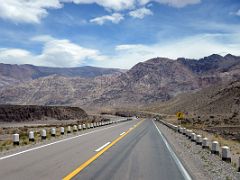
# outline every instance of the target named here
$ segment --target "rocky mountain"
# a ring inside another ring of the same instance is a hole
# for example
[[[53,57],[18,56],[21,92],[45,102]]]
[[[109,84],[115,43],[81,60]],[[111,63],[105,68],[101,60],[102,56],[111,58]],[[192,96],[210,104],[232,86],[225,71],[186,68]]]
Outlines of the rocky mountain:
[[[99,76],[125,72],[125,70],[110,68],[100,68],[87,66],[83,67],[69,68],[62,68],[46,67],[42,67],[30,65],[18,65],[2,64],[1,62],[0,67],[0,87],[13,84],[20,83],[27,81],[36,79],[53,75],[65,76],[70,77],[74,77],[93,78]]]
[[[177,112],[184,112],[200,114],[225,114],[225,115],[237,113],[240,115],[240,80],[239,80],[228,83],[219,85],[213,85],[199,90],[194,92],[183,93],[166,102],[159,103],[153,104],[146,109],[148,109],[155,112],[159,112],[169,114],[174,114]]]
[[[167,101],[179,94],[185,92],[194,91],[216,84],[221,84],[240,79],[240,57],[231,55],[221,56],[216,54],[197,60],[181,58],[174,60],[163,58],[154,58],[145,62],[139,63],[126,72],[120,73],[106,74],[102,76],[97,76],[90,78],[69,76],[58,74],[35,79],[27,82],[0,89],[0,103],[5,104],[29,104],[52,105],[70,105],[90,107],[127,107],[131,106],[136,108],[137,107],[153,103],[159,101]]]
[[[62,120],[79,119],[83,119],[88,117],[88,116],[85,111],[78,107],[74,107],[54,106],[36,106],[30,105],[26,106],[18,105],[0,105],[0,122],[12,122],[29,121],[42,120],[53,119]]]

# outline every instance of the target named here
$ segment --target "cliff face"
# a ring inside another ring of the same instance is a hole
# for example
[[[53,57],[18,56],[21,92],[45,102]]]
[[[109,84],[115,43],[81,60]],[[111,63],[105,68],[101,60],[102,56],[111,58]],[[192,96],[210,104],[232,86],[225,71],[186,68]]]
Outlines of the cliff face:
[[[34,106],[8,105],[0,105],[0,122],[16,122],[27,121],[44,120],[48,118],[50,118],[60,120],[78,119],[82,119],[87,117],[87,115],[85,111],[77,107],[49,106]]]

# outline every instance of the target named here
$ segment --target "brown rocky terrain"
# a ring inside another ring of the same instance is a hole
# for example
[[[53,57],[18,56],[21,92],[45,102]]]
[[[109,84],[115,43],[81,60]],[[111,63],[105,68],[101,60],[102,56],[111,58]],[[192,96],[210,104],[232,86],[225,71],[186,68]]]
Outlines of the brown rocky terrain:
[[[221,135],[222,137],[229,138],[235,140],[240,140],[240,80],[234,82],[218,85],[214,85],[203,89],[196,92],[189,93],[185,93],[178,96],[169,101],[162,103],[156,103],[145,109],[147,111],[151,111],[156,113],[173,114],[173,116],[177,112],[184,112],[185,116],[181,123],[185,124],[187,127],[201,130],[206,131],[215,135],[216,136]],[[175,120],[170,120],[174,123],[178,123],[175,117]]]
[[[20,105],[0,105],[0,122],[23,122],[41,120],[46,120],[50,119],[63,120],[83,119],[88,116],[85,111],[78,107],[74,107],[54,106],[36,106],[30,105],[26,106]]]
[[[3,87],[7,85],[14,85],[17,83],[21,83],[32,80],[40,78],[54,75],[70,77],[95,78],[94,77],[105,75],[116,74],[120,73],[125,72],[125,70],[110,68],[102,68],[86,66],[85,67],[65,68],[44,67],[40,67],[31,65],[16,65],[4,64],[0,63],[0,87]]]
[[[197,60],[180,58],[175,60],[164,58],[157,58],[151,59],[145,62],[139,63],[126,72],[108,74],[92,77],[81,77],[73,75],[66,75],[70,72],[60,69],[56,70],[63,70],[63,75],[61,73],[43,77],[38,74],[35,79],[15,85],[5,86],[0,90],[0,104],[22,104],[51,105],[70,105],[79,106],[87,108],[106,107],[110,108],[121,107],[127,107],[138,108],[159,101],[163,102],[171,99],[181,93],[195,91],[216,84],[223,84],[231,81],[240,79],[240,57],[231,55],[221,56],[216,54]],[[44,72],[48,72],[45,67]],[[30,76],[33,77],[32,71]]]
[[[195,92],[188,93],[184,93],[174,98],[169,101],[162,103],[157,103],[148,108],[148,110],[169,114],[174,114],[177,112],[186,112],[186,114],[196,114],[200,115],[201,114],[216,115],[220,114],[233,117],[230,119],[233,119],[240,114],[240,80],[239,80],[219,85],[214,85],[200,90]]]

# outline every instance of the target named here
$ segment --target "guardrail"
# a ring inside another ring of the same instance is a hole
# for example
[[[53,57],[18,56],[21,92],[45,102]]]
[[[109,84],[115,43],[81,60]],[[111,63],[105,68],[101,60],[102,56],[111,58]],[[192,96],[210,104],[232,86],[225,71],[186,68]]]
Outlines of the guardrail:
[[[177,133],[179,133],[185,136],[190,140],[193,142],[195,142],[196,145],[201,145],[202,147],[202,149],[206,149],[211,151],[211,153],[216,155],[220,156],[223,161],[230,163],[232,162],[232,158],[231,154],[230,147],[226,146],[222,146],[221,148],[219,142],[215,141],[208,141],[210,140],[206,137],[203,138],[202,136],[193,132],[192,130],[184,128],[184,127],[174,125],[174,124],[169,123],[162,120],[157,120],[161,123],[171,129]],[[240,172],[240,156],[237,163],[237,171]]]
[[[66,129],[67,134],[75,133],[78,132],[83,131],[87,129],[90,129],[105,126],[110,125],[115,123],[119,123],[123,122],[130,121],[133,119],[131,118],[125,118],[123,119],[106,121],[102,121],[91,123],[84,124],[86,123],[84,123],[76,125],[63,127],[63,126],[57,129],[56,127],[51,127],[49,133],[51,137],[56,137],[58,131],[59,129],[59,136],[64,135]],[[18,146],[20,143],[21,139],[20,134],[16,133],[12,135],[12,141],[15,146]],[[29,142],[34,142],[35,140],[35,134],[37,134],[38,133],[31,130],[28,133]],[[47,130],[45,129],[41,129],[40,134],[40,136],[42,141],[47,139]]]

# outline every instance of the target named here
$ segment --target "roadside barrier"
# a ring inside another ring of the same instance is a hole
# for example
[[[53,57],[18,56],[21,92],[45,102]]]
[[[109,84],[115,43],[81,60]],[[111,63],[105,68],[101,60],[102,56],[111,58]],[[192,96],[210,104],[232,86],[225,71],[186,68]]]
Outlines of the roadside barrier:
[[[77,128],[78,129],[76,125],[74,125],[73,128],[73,132],[77,132]]]
[[[196,134],[195,133],[191,133],[191,141],[196,142]]]
[[[82,125],[78,125],[78,129],[81,130],[82,130]]]
[[[34,142],[35,140],[34,136],[34,132],[32,131],[30,131],[29,134],[29,140],[30,142]]]
[[[202,144],[202,148],[205,149],[210,149],[208,138],[204,137],[206,138],[203,138]]]
[[[217,141],[213,141],[212,144],[211,149],[211,153],[214,154],[219,155],[220,154],[219,151],[219,142]]]
[[[13,134],[13,144],[15,145],[19,145],[19,134],[15,133],[17,134]]]
[[[67,129],[67,133],[71,133],[71,126],[68,126]]]
[[[202,136],[201,135],[197,135],[196,138],[196,144],[198,145],[202,145]]]
[[[211,154],[215,154],[219,156],[220,156],[223,161],[231,163],[232,161],[230,148],[227,146],[222,146],[221,149],[218,141],[212,141],[210,145],[210,142],[207,137],[202,138],[202,136],[200,135],[196,135],[192,130],[184,128],[184,127],[174,125],[170,123],[161,120],[157,120],[161,123],[174,131],[184,135],[189,139],[194,142],[196,142],[196,145],[201,145],[202,147],[202,149],[209,149],[211,152]],[[240,172],[240,157],[238,158],[237,167],[237,171]],[[221,155],[220,152],[220,148],[221,150]],[[211,148],[210,146],[211,145]]]
[[[61,135],[64,135],[65,131],[64,127],[60,127],[60,131]]]
[[[51,128],[51,136],[54,137],[56,136],[56,128]]]
[[[42,129],[41,132],[41,136],[42,140],[45,140],[46,138],[46,134],[47,134],[45,129]]]
[[[231,162],[231,157],[230,148],[227,146],[222,146],[222,160],[227,162]]]
[[[103,121],[90,123],[84,124],[74,125],[71,127],[72,126],[67,126],[66,130],[68,134],[72,133],[72,128],[74,133],[75,132],[82,130],[99,127],[102,126],[112,124],[129,121],[133,119],[129,118],[123,118],[125,119],[121,119],[113,121],[112,120],[108,121]],[[19,145],[20,143],[20,135],[16,133],[12,135],[12,141],[13,145]],[[47,139],[47,130],[45,129],[41,129],[40,134],[41,140],[43,140]],[[29,131],[28,134],[29,142],[33,142],[36,140],[34,135],[34,131]],[[52,137],[55,137],[57,133],[57,131],[56,127],[52,127],[49,132]],[[63,135],[65,134],[65,127],[60,127],[60,134]],[[177,126],[171,126],[176,130],[177,130]]]

